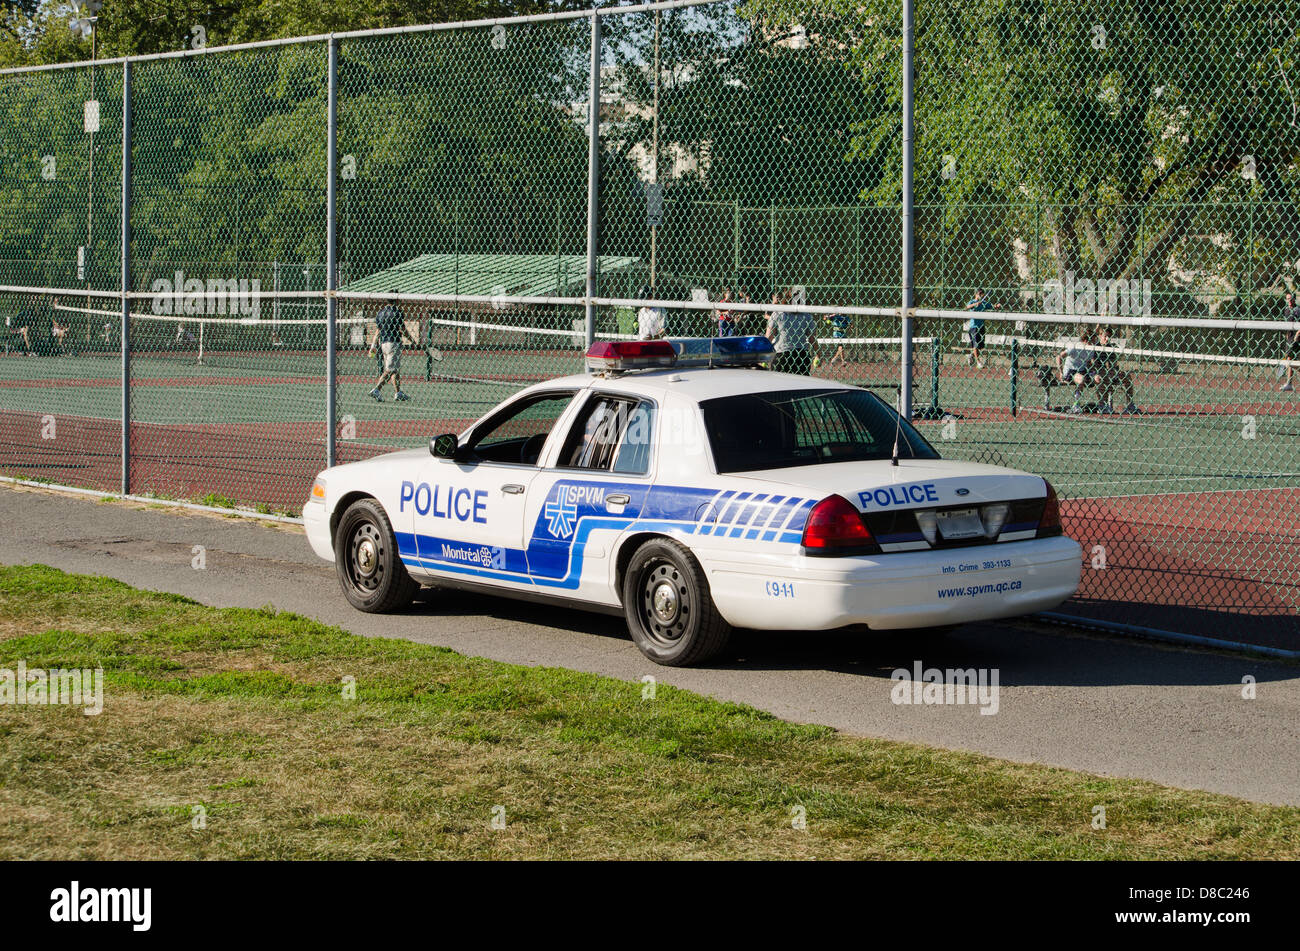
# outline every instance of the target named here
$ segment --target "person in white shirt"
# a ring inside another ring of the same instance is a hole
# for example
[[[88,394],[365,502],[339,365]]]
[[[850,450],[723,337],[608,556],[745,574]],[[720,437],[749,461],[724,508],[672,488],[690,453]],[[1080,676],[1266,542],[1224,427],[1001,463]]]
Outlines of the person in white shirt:
[[[811,313],[799,312],[775,311],[769,315],[766,336],[773,342],[776,355],[773,368],[776,372],[810,375],[813,365],[813,349],[816,337],[816,319]],[[781,297],[781,302],[793,301],[793,293],[787,292]]]
[[[1073,383],[1075,387],[1073,402],[1069,412],[1075,414],[1082,413],[1083,387],[1100,383],[1100,378],[1092,369],[1094,354],[1088,345],[1093,343],[1092,334],[1085,329],[1080,331],[1078,342],[1067,347],[1058,354],[1056,360],[1058,371],[1063,383]]]
[[[659,339],[665,336],[666,332],[665,320],[662,308],[652,307],[647,305],[641,307],[638,311],[638,339],[645,340]],[[638,297],[644,300],[650,298],[653,292],[652,288],[643,285],[638,291]]]

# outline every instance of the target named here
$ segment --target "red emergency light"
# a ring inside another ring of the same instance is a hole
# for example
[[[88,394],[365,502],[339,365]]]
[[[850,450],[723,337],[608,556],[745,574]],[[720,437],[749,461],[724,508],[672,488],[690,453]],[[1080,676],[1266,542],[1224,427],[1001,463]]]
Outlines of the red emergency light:
[[[589,371],[598,372],[620,372],[629,370],[670,367],[676,362],[677,354],[671,343],[665,340],[644,341],[599,341],[592,344],[586,355],[586,364]]]

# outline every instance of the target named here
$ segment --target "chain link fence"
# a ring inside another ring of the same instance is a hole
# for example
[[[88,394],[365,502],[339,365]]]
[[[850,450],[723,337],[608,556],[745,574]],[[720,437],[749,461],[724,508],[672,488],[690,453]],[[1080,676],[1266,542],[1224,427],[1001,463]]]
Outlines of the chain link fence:
[[[1294,649],[1300,629],[1300,430],[1293,384],[1300,313],[1284,296],[1300,279],[1300,16],[1285,5],[1248,2],[917,2],[913,16],[912,137],[905,136],[902,3],[679,2],[369,33],[0,73],[0,316],[0,471],[21,478],[296,514],[315,471],[457,430],[524,385],[579,369],[589,340],[636,336],[644,308],[661,310],[670,336],[767,332],[770,313],[808,310],[820,321],[812,374],[868,385],[907,408],[944,455],[1038,471],[1060,490],[1067,531],[1085,546],[1085,580],[1067,616]],[[400,402],[375,353],[376,320],[395,309],[402,330]],[[129,261],[122,263],[122,196],[129,197]],[[904,261],[910,260],[911,309],[902,315]],[[123,189],[123,132],[132,163]]]

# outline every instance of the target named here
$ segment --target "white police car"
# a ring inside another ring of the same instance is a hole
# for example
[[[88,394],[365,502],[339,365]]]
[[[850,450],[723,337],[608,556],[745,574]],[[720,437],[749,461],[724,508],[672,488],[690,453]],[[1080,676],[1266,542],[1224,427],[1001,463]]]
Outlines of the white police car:
[[[722,649],[732,629],[821,630],[863,625],[872,630],[933,628],[1050,609],[1074,594],[1081,573],[1081,547],[1062,535],[1056,495],[1045,479],[1016,470],[942,459],[917,431],[872,392],[836,382],[757,369],[773,357],[764,337],[710,340],[595,343],[587,355],[592,374],[558,378],[520,391],[461,434],[436,436],[428,446],[327,469],[317,478],[303,512],[308,538],[318,555],[334,561],[345,597],[363,612],[389,611],[409,604],[420,585],[461,587],[624,615],[634,642],[651,660],[671,666],[701,662]]]

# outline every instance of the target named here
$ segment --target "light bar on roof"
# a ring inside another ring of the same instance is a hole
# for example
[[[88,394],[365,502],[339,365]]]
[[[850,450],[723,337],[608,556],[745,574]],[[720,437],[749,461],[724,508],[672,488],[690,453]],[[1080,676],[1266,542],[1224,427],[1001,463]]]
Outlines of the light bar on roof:
[[[677,365],[683,367],[750,367],[769,366],[775,360],[775,350],[771,341],[763,336],[740,336],[734,337],[674,339],[670,341],[677,353]]]
[[[663,340],[646,341],[601,341],[593,343],[586,354],[586,368],[592,372],[622,372],[631,370],[672,367],[677,359],[676,349],[667,341]]]

